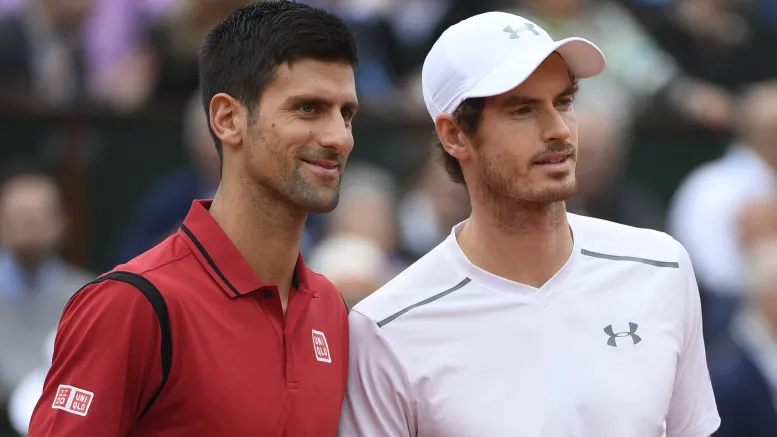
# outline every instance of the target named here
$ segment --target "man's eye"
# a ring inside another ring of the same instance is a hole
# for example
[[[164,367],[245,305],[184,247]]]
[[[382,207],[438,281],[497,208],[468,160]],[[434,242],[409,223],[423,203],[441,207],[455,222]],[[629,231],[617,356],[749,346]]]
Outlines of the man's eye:
[[[521,107],[523,108],[519,108],[513,111],[512,112],[513,115],[527,115],[531,112],[531,108],[529,107]]]
[[[304,113],[310,114],[315,112],[315,105],[311,104],[305,104],[298,106],[298,110]]]
[[[355,112],[353,110],[345,109],[341,111],[342,116],[345,121],[350,121],[354,118],[355,114]]]
[[[573,103],[573,99],[565,99],[559,102],[559,106],[566,108],[571,107]]]

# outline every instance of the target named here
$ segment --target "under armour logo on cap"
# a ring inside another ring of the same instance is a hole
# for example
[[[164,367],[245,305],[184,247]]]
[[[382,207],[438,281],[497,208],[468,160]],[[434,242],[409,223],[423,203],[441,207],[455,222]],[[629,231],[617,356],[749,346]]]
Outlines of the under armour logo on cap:
[[[522,31],[529,31],[536,35],[540,35],[540,33],[535,29],[535,25],[531,23],[525,23],[525,26],[514,29],[508,25],[502,30],[510,34],[510,39],[518,39],[519,37],[518,33]]]
[[[641,337],[636,334],[638,326],[636,323],[629,322],[629,326],[630,330],[626,332],[614,333],[612,325],[608,325],[608,326],[604,328],[604,332],[610,337],[607,342],[608,346],[617,347],[616,338],[623,337],[631,337],[633,342],[635,345],[642,341]]]

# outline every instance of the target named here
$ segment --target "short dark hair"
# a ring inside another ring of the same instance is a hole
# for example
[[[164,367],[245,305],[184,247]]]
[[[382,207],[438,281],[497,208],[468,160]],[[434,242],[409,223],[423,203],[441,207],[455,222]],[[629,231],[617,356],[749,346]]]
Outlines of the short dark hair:
[[[306,58],[327,61],[340,61],[353,65],[358,63],[357,47],[353,33],[339,17],[323,10],[290,1],[267,0],[239,8],[224,20],[211,29],[205,39],[199,61],[199,74],[203,105],[208,119],[210,102],[217,93],[226,93],[242,103],[253,113],[263,91],[274,78],[277,68],[283,64]],[[209,129],[220,158],[222,158],[222,145],[209,123]]]
[[[487,98],[470,98],[463,101],[452,114],[454,119],[468,137],[473,137],[478,131],[481,121]],[[449,154],[444,148],[441,141],[435,132],[435,138],[432,152],[437,160],[441,163],[452,181],[466,186],[466,182],[458,159]],[[579,86],[579,81],[571,70],[568,70],[570,81],[576,92]]]

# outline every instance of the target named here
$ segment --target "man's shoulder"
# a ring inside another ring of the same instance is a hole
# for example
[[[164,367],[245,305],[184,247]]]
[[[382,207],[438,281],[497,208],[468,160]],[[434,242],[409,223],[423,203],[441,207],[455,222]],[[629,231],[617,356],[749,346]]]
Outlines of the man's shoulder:
[[[170,274],[179,267],[179,263],[192,254],[191,249],[176,231],[163,240],[144,252],[132,259],[122,264],[116,266],[113,270],[119,270],[144,275],[151,274],[158,275]]]
[[[137,257],[100,274],[97,278],[86,279],[79,290],[70,297],[65,309],[67,314],[80,318],[85,317],[94,318],[124,316],[128,308],[139,306],[145,308],[144,315],[132,315],[142,324],[157,311],[153,303],[156,288],[166,305],[181,292],[192,289],[185,279],[192,270],[191,266],[180,265],[191,253],[183,240],[175,234],[171,236]],[[153,289],[143,286],[131,277],[143,277],[152,285]],[[193,257],[188,262],[197,262]]]
[[[118,278],[117,274],[122,275],[126,273],[144,278],[154,286],[166,300],[182,292],[188,294],[192,287],[192,282],[201,283],[202,278],[192,273],[201,271],[199,264],[184,240],[176,234],[172,234],[162,241],[136,257],[112,268],[104,272],[97,278],[84,286],[89,289],[138,288],[125,280]],[[108,295],[112,294],[112,292],[103,293]],[[104,298],[111,299],[110,295]]]
[[[608,259],[638,259],[657,266],[666,267],[678,267],[684,259],[685,248],[673,237],[665,232],[652,229],[636,227],[596,218],[573,214],[569,214],[569,220],[574,232],[580,232],[581,243],[580,247],[583,253],[590,256]]]
[[[446,253],[445,242],[443,242],[401,272],[380,288],[354,306],[353,310],[369,318],[379,325],[409,309],[422,304],[454,289],[467,279],[464,274],[452,268]]]

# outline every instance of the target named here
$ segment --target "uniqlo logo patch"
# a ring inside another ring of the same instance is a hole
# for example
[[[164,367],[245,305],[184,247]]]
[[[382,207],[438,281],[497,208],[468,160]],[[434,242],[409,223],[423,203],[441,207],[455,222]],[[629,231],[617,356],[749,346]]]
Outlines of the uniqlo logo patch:
[[[321,362],[331,363],[331,357],[327,341],[324,333],[316,330],[312,330],[312,335],[313,343],[316,359]]]
[[[81,416],[86,416],[92,401],[94,397],[94,393],[68,385],[59,385],[58,390],[52,405],[52,409],[58,409]]]

